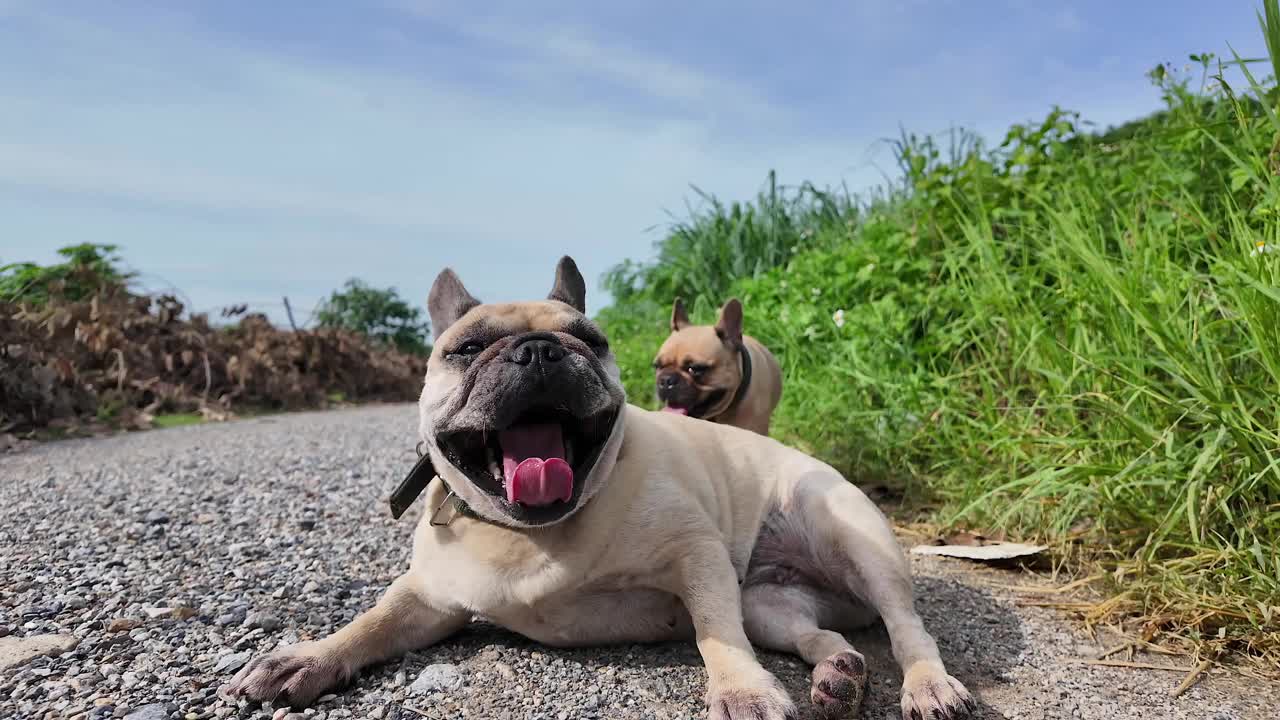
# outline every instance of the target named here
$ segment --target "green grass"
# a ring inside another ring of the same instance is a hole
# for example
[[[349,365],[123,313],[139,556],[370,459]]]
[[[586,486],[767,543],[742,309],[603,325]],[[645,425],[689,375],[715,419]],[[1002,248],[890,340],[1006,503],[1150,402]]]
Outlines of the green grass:
[[[1077,567],[1103,571],[1112,597],[1093,618],[1133,618],[1209,653],[1223,650],[1280,658],[1280,307],[1280,125],[1273,79],[1249,76],[1242,90],[1217,77],[1224,65],[1212,56],[1192,56],[1202,74],[1152,72],[1168,103],[1160,114],[1102,133],[1090,133],[1077,115],[1057,110],[1039,124],[1013,127],[998,149],[957,133],[945,149],[931,137],[904,136],[896,146],[905,181],[866,198],[770,185],[755,203],[730,207],[713,202],[673,226],[652,263],[624,263],[606,278],[617,301],[598,318],[610,333],[632,401],[652,405],[652,357],[663,338],[672,297],[692,299],[694,319],[709,323],[722,300],[735,295],[746,303],[746,329],[778,354],[787,376],[773,434],[827,460],[859,482],[873,479],[903,486],[943,524],[1006,530],[1019,538],[1047,540]],[[1269,0],[1264,25],[1280,44],[1280,14]]]
[[[178,427],[203,423],[204,419],[199,413],[170,413],[168,414],[158,414],[153,419],[153,426],[157,428],[163,428]]]

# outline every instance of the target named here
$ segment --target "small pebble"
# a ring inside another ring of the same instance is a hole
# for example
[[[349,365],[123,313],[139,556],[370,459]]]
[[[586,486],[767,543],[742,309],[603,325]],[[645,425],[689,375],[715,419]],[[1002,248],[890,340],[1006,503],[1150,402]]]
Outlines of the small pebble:
[[[168,514],[160,510],[150,510],[145,517],[145,522],[151,525],[159,525],[169,523],[170,519]]]
[[[125,720],[166,720],[169,716],[169,712],[165,704],[159,703],[152,703],[154,704],[143,705],[123,716]]]
[[[248,651],[226,654],[220,658],[214,668],[214,673],[219,674],[235,672],[245,665],[252,658],[252,652]]]
[[[247,627],[255,629],[260,629],[266,632],[272,632],[279,629],[282,625],[281,620],[276,616],[270,613],[262,611],[255,611],[247,615],[243,624]]]
[[[410,694],[423,694],[438,690],[451,689],[461,684],[462,680],[461,672],[456,664],[433,664],[427,666],[412,683],[409,687]]]

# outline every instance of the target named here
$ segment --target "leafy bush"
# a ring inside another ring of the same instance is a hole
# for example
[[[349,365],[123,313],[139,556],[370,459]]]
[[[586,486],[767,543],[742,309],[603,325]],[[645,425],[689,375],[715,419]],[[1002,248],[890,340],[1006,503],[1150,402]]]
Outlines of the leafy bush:
[[[62,248],[57,251],[66,261],[55,265],[41,266],[27,261],[0,266],[0,302],[45,304],[52,295],[79,302],[105,287],[123,284],[132,278],[132,273],[121,271],[115,245],[86,243]]]
[[[317,325],[328,328],[342,328],[360,333],[374,340],[388,344],[401,351],[425,356],[431,352],[426,340],[429,335],[429,322],[422,317],[421,310],[403,300],[394,288],[379,289],[371,287],[359,279],[351,278],[345,284],[343,290],[333,292],[317,311]]]
[[[841,199],[806,189],[783,201],[770,191],[753,206],[711,207],[675,227],[650,264],[625,263],[608,276],[618,300],[598,318],[611,334],[633,402],[652,406],[652,357],[664,335],[672,295],[692,297],[695,318],[706,323],[728,295],[744,299],[747,330],[779,355],[786,377],[774,435],[814,452],[855,478],[895,481],[934,506],[942,523],[974,525],[1052,541],[1063,553],[1105,569],[1114,594],[1092,617],[1127,614],[1192,640],[1258,653],[1280,653],[1280,462],[1280,251],[1280,164],[1273,150],[1280,138],[1275,92],[1254,82],[1246,98],[1225,84],[1214,57],[1199,54],[1200,86],[1167,70],[1151,74],[1165,94],[1164,112],[1096,134],[1076,114],[1057,108],[1040,123],[1013,126],[996,149],[958,133],[945,151],[934,138],[906,135],[896,144],[904,181],[867,200]]]

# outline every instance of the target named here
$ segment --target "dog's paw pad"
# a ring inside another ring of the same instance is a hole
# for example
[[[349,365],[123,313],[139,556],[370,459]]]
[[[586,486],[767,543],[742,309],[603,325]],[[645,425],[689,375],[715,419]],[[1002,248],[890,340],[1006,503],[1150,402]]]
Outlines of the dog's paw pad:
[[[810,699],[817,718],[828,720],[853,716],[861,706],[865,693],[868,674],[863,657],[858,652],[847,651],[834,654],[819,663],[813,670]]]
[[[776,685],[759,689],[739,687],[712,693],[709,699],[709,720],[798,720],[798,715],[794,704],[783,689]]]
[[[962,720],[969,717],[976,706],[968,690],[957,680],[938,668],[929,668],[921,671],[909,673],[904,681],[901,705],[904,720]]]
[[[326,690],[346,682],[347,678],[341,664],[322,654],[310,652],[302,648],[291,649],[255,658],[237,673],[223,690],[226,695],[233,698],[242,697],[257,701],[267,701],[305,707]]]

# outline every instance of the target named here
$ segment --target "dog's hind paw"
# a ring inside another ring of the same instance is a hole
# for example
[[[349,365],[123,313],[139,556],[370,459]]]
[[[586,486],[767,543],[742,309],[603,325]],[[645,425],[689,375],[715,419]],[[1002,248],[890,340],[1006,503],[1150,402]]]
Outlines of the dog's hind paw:
[[[826,720],[851,717],[858,711],[864,698],[868,675],[864,659],[859,653],[847,651],[834,654],[820,662],[813,670],[810,698],[816,717]]]
[[[301,643],[267,655],[255,658],[236,674],[223,691],[232,698],[244,697],[256,701],[269,701],[275,704],[305,707],[326,690],[347,682],[349,675],[342,663],[311,643]]]
[[[749,687],[735,687],[711,692],[708,697],[709,710],[708,720],[797,720],[798,716],[795,706],[783,688],[775,682],[759,688]]]
[[[904,679],[901,704],[903,720],[961,720],[969,717],[976,706],[968,690],[957,680],[949,675],[939,666],[916,667],[907,673]]]

